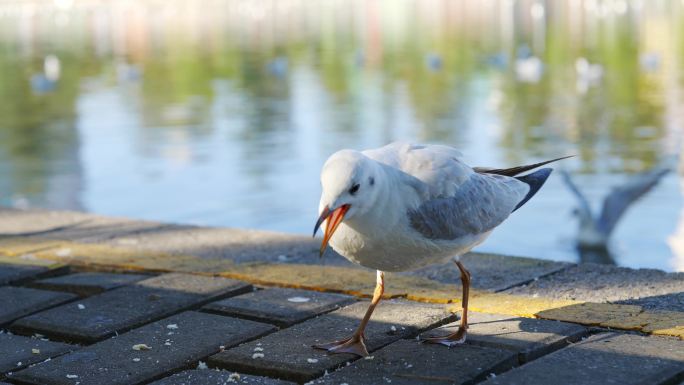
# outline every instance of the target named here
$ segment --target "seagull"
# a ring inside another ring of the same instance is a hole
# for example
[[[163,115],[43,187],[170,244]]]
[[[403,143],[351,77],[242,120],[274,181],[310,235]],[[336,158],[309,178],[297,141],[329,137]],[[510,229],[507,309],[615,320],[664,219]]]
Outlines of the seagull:
[[[561,170],[562,179],[576,198],[579,204],[574,213],[579,217],[579,229],[577,239],[577,247],[581,250],[602,250],[607,251],[609,238],[621,217],[634,202],[651,190],[670,169],[669,167],[658,167],[636,175],[623,185],[614,187],[610,193],[606,196],[599,216],[594,215],[588,200],[566,171]]]
[[[368,356],[364,340],[364,330],[384,291],[384,272],[408,271],[453,258],[460,271],[462,286],[462,315],[459,329],[455,333],[442,337],[428,338],[423,341],[450,346],[464,342],[466,337],[470,274],[458,258],[485,240],[496,227],[537,193],[551,173],[550,167],[521,176],[517,175],[564,158],[560,158],[530,165],[503,169],[470,167],[463,162],[461,153],[455,149],[444,145],[423,145],[397,142],[375,149],[363,151],[343,150],[336,152],[325,162],[321,174],[322,193],[319,206],[320,215],[314,227],[314,235],[325,221],[325,231],[320,250],[321,256],[329,245],[337,252],[349,260],[362,266],[377,270],[376,285],[370,305],[358,328],[349,338],[313,346],[331,353],[351,353],[361,356]]]

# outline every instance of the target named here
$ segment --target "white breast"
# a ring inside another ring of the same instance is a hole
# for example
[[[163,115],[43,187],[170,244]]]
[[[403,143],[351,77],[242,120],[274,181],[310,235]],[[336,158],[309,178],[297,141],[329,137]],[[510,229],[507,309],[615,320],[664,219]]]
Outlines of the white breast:
[[[408,226],[408,222],[404,223],[399,222],[388,231],[370,233],[366,231],[355,229],[353,221],[351,223],[342,223],[331,239],[330,245],[337,252],[349,260],[362,266],[383,271],[406,271],[413,270],[433,264],[441,263],[452,257],[459,256],[469,251],[487,238],[490,233],[462,237],[451,241],[437,240],[430,240],[421,236]]]

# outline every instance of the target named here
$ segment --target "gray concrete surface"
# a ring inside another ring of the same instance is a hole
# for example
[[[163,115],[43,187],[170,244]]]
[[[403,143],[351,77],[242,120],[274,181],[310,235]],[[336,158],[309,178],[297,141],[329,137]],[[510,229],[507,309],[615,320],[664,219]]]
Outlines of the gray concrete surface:
[[[321,384],[338,385],[343,383],[352,384],[386,384],[399,385],[432,384],[439,385],[472,383],[485,378],[492,373],[500,373],[515,366],[518,360],[514,352],[500,349],[480,347],[466,344],[450,348],[441,345],[425,344],[413,339],[397,341],[376,352],[368,359],[361,359],[327,376],[322,377],[314,381],[315,384]]]
[[[661,384],[674,379],[684,371],[684,341],[658,337],[647,337],[629,334],[601,333],[569,347],[555,352],[525,365],[502,374],[485,382],[488,385],[502,384],[541,385],[551,384],[586,385],[620,384],[624,385],[637,384]]]
[[[273,326],[250,321],[197,312],[185,312],[147,325],[132,331],[54,359],[49,362],[20,371],[9,376],[9,380],[39,385],[49,384],[72,385],[77,382],[81,385],[100,385],[104,384],[117,385],[136,384],[155,379],[170,371],[184,367],[219,351],[222,347],[231,347],[274,330]],[[135,350],[143,343],[147,348]]]
[[[0,333],[0,376],[9,372],[16,371],[28,366],[45,360],[80,348],[79,346],[44,340],[39,338],[34,338],[9,334],[5,333]]]
[[[563,347],[588,335],[588,329],[579,325],[561,322],[481,313],[469,312],[468,344],[505,349],[515,352],[520,363],[525,363]],[[456,322],[432,330],[424,336],[440,336],[455,332],[460,324]]]
[[[4,287],[0,287],[0,298],[2,298],[2,306],[0,306],[0,326],[30,314],[76,299],[75,295],[68,293],[55,292],[21,287],[13,287],[8,286]]]
[[[95,342],[112,335],[170,315],[193,306],[197,306],[222,297],[241,294],[251,290],[251,285],[230,279],[183,274],[166,274],[161,276],[151,278],[126,286],[29,316],[19,320],[12,325],[11,329],[21,333],[33,331],[71,341]]]
[[[493,291],[500,291],[532,281],[539,278],[572,266],[570,263],[550,261],[528,258],[507,256],[484,253],[469,253],[461,257],[461,261],[471,274],[471,283],[474,288]],[[424,277],[451,284],[460,283],[460,272],[452,261],[443,264],[433,265],[408,274]]]
[[[34,278],[49,271],[49,269],[45,267],[35,266],[31,266],[13,265],[0,263],[0,285],[3,285],[15,283],[19,283],[26,280]]]
[[[263,377],[244,375],[228,371],[208,370],[188,370],[173,375],[158,381],[153,382],[149,385],[229,385],[233,384],[238,385],[294,385],[295,383],[274,379]]]
[[[28,286],[40,289],[70,292],[84,297],[94,295],[109,290],[137,282],[151,277],[147,275],[137,274],[120,274],[110,273],[84,272],[43,279],[32,282],[26,285]]]
[[[346,308],[329,313],[280,331],[263,338],[210,357],[210,363],[219,367],[246,373],[270,376],[300,382],[308,381],[349,361],[356,359],[355,355],[347,354],[328,355],[325,351],[311,348],[313,344],[325,343],[346,338],[355,330],[367,308],[368,302],[358,302]],[[366,330],[366,347],[372,352],[394,341],[415,335],[421,331],[455,319],[452,315],[446,314],[442,306],[431,306],[399,301],[387,301],[377,308]]]
[[[666,273],[658,270],[648,269],[641,269],[637,270],[607,265],[591,264],[581,264],[544,277],[525,285],[509,289],[505,292],[512,294],[538,296],[553,298],[597,302],[616,301],[652,297],[684,292],[684,273]],[[654,306],[660,309],[668,304],[658,304],[654,302]]]
[[[274,324],[281,326],[288,326],[336,309],[354,302],[356,298],[344,295],[283,288],[260,290],[210,303],[202,308],[208,311]]]

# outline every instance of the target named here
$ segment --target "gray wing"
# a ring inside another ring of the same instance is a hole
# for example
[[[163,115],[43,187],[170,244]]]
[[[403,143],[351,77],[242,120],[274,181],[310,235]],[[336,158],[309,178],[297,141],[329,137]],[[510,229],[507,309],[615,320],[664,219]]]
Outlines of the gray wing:
[[[592,214],[590,205],[588,201],[585,196],[574,182],[568,172],[562,169],[560,172],[563,180],[566,185],[574,195],[576,197],[579,204],[578,210],[580,211],[581,215],[587,218],[592,218]]]
[[[495,175],[474,174],[458,188],[454,196],[434,198],[424,202],[417,208],[408,212],[411,227],[427,238],[431,239],[452,240],[468,235],[477,235],[491,230],[503,222],[514,210],[516,206],[525,196],[530,189],[526,184],[510,177]]]
[[[604,201],[602,210],[598,222],[598,228],[606,234],[610,234],[620,218],[631,204],[649,191],[659,182],[662,177],[671,170],[668,168],[655,168],[646,172],[637,175],[633,177],[624,185],[614,188]]]

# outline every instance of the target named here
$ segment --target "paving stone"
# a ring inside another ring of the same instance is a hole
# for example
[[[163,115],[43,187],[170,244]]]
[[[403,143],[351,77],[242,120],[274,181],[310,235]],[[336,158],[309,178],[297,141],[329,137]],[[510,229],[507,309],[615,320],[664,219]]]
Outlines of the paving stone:
[[[615,303],[624,304],[638,305],[647,310],[663,310],[684,312],[684,291],[680,292],[662,295],[651,296],[620,301],[615,301]]]
[[[29,236],[33,238],[87,242],[96,242],[146,231],[157,231],[161,228],[171,225],[155,222],[129,219],[125,218],[109,217],[88,213],[68,211],[58,211],[38,209],[19,210],[2,208],[0,212],[0,232],[4,235],[14,235]]]
[[[569,263],[484,253],[471,252],[461,257],[461,261],[471,274],[471,284],[473,288],[492,291],[500,291],[532,281],[539,278],[572,266],[573,265]],[[450,284],[458,283],[460,286],[460,272],[454,263],[450,261],[443,264],[432,265],[407,274],[428,278]]]
[[[482,347],[465,344],[450,349],[442,345],[428,344],[413,339],[397,341],[372,354],[372,359],[361,359],[327,376],[322,377],[314,381],[315,384],[380,384],[389,383],[393,385],[402,384],[409,385],[421,383],[430,384],[456,384],[471,383],[485,378],[492,373],[497,374],[514,367],[517,363],[517,358],[515,352],[499,349]]]
[[[261,290],[211,303],[204,306],[206,310],[274,324],[281,326],[288,326],[336,309],[354,302],[354,298],[344,295],[292,289],[277,288]]]
[[[0,287],[0,298],[2,298],[2,306],[0,306],[0,325],[6,324],[14,320],[35,312],[70,301],[78,297],[69,293],[55,292],[29,288],[5,286],[7,287]]]
[[[584,327],[574,324],[562,322],[509,316],[470,312],[467,343],[482,346],[509,350],[517,353],[519,362],[524,363],[563,347],[588,335],[589,331]],[[457,331],[458,321],[430,331],[424,334],[429,336],[444,335]]]
[[[209,360],[212,365],[244,373],[262,375],[300,382],[308,381],[338,367],[346,362],[353,360],[356,356],[349,354],[328,355],[324,350],[312,349],[311,345],[348,337],[358,325],[366,310],[369,302],[360,302],[350,306],[296,325],[260,339],[213,356]],[[412,303],[401,301],[384,301],[376,309],[366,330],[367,346],[369,353],[399,339],[413,336],[421,331],[450,321],[456,318],[451,314],[446,313],[443,306]]]
[[[295,383],[269,378],[239,374],[227,371],[211,370],[187,370],[161,380],[153,382],[149,385],[226,385],[230,384],[243,385],[294,385]]]
[[[23,281],[39,275],[48,272],[49,268],[40,266],[20,265],[8,264],[0,263],[0,285],[4,285]]]
[[[85,272],[44,279],[38,281],[32,282],[29,286],[42,289],[71,292],[83,296],[91,296],[109,290],[137,282],[151,277],[149,275],[108,273]]]
[[[275,330],[273,326],[251,321],[192,311],[182,313],[147,325],[110,339],[95,344],[36,366],[15,373],[8,378],[14,381],[31,384],[49,384],[53,385],[72,384],[78,382],[82,385],[117,384],[137,384],[162,377],[166,373],[193,364],[209,355],[220,351],[221,346],[228,348]],[[136,350],[132,347],[139,344],[146,344],[150,349]],[[67,375],[79,377],[67,378]]]
[[[566,299],[594,302],[610,302],[651,297],[684,292],[684,273],[666,273],[658,270],[648,269],[632,269],[607,265],[587,263],[574,266],[560,272],[539,279],[524,286],[512,288],[506,293],[535,296],[536,295],[549,298]],[[652,305],[658,310],[672,310],[667,302],[658,303],[654,301]]]
[[[0,210],[0,233],[6,236],[11,235],[26,235],[36,233],[46,233],[68,227],[78,223],[83,223],[96,215],[76,212],[46,210],[42,209],[29,209],[25,210],[2,207]]]
[[[553,384],[557,383],[590,385],[595,384],[658,384],[674,380],[678,374],[684,372],[684,341],[658,337],[648,337],[632,334],[602,333],[533,361],[525,365],[502,374],[483,383],[486,384]]]
[[[71,345],[34,338],[3,333],[0,333],[0,374],[18,370],[29,365],[78,349],[78,346]]]
[[[19,320],[12,325],[12,330],[22,333],[31,333],[36,332],[68,340],[93,342],[112,335],[170,315],[177,312],[229,295],[236,295],[251,290],[251,285],[238,281],[223,278],[181,274],[167,274],[145,280],[72,303],[42,312]]]

